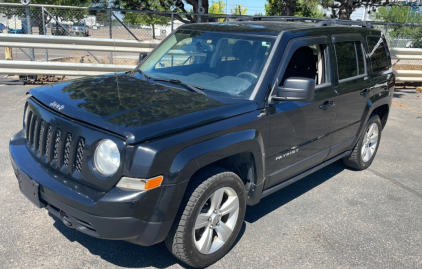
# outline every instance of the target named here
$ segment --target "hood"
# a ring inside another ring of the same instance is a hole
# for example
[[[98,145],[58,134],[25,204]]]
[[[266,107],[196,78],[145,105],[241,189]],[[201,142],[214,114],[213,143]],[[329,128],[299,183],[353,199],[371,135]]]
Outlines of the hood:
[[[68,116],[110,131],[125,137],[129,144],[136,143],[188,128],[192,128],[255,110],[257,106],[255,102],[240,100],[235,103],[229,103],[217,100],[205,95],[174,87],[151,83],[131,75],[119,74],[110,74],[101,76],[85,78],[77,80],[44,86],[32,89],[29,92],[36,100]]]

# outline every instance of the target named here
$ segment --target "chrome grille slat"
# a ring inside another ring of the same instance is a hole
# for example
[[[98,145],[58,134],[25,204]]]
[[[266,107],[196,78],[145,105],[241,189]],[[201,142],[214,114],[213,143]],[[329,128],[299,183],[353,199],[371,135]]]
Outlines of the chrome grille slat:
[[[68,133],[66,136],[65,148],[64,151],[63,162],[64,166],[68,167],[69,165],[69,157],[71,148],[72,138],[71,134]]]
[[[29,140],[31,125],[33,113],[31,112],[33,111],[29,111],[28,116],[27,122],[27,126],[25,126],[26,130],[25,129],[26,133],[26,138]]]
[[[72,129],[67,129],[66,125],[61,125],[57,124],[53,121],[49,122],[46,118],[41,116],[42,114],[34,113],[35,110],[28,108],[27,119],[27,126],[25,126],[25,136],[28,147],[34,155],[34,157],[40,159],[44,163],[64,174],[69,175],[77,179],[81,179],[82,169],[82,164],[85,147],[85,138],[72,133]]]
[[[80,138],[78,143],[76,156],[75,159],[75,167],[76,171],[81,172],[82,166],[83,153],[85,145],[85,140],[84,138]]]
[[[31,121],[29,133],[29,141],[30,145],[33,145],[34,142],[35,128],[37,120],[37,116],[35,114],[31,119]]]
[[[47,157],[50,157],[50,142],[52,133],[52,129],[53,129],[51,125],[50,124],[47,130],[46,138],[45,143],[45,149],[44,153],[45,153]]]
[[[41,122],[39,126],[38,139],[38,143],[36,148],[35,149],[35,150],[39,150],[40,154],[41,157],[43,155],[42,150],[43,152],[42,144],[44,132],[45,127],[45,123],[44,120],[41,120]]]
[[[61,137],[61,131],[62,130],[58,129],[56,131],[54,143],[54,150],[53,157],[53,161],[56,161],[57,163],[58,159],[59,149],[59,145]]]

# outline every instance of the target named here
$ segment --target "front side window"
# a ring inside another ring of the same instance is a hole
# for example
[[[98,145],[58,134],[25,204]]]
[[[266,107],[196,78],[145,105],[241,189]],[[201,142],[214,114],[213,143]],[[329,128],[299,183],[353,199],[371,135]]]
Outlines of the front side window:
[[[328,55],[328,49],[326,44],[313,44],[315,45],[304,46],[300,47],[294,51],[290,59],[280,85],[281,87],[287,78],[294,77],[309,78],[315,80],[315,85],[319,85],[331,82],[329,81]]]
[[[169,79],[176,79],[180,81],[202,87],[207,94],[244,99],[249,99],[266,63],[269,54],[275,42],[275,38],[252,35],[232,35],[224,33],[199,31],[181,30],[169,38],[138,68],[152,78]]]
[[[335,43],[335,48],[337,59],[337,63],[339,80],[341,80],[365,74],[365,61],[364,55],[362,50],[362,46],[361,42],[357,41],[348,41],[346,42],[339,42]]]
[[[371,61],[372,70],[375,74],[376,73],[384,71],[388,69],[388,63],[387,56],[383,40],[381,37],[368,36],[367,38],[367,42],[369,50],[369,55],[368,55]]]

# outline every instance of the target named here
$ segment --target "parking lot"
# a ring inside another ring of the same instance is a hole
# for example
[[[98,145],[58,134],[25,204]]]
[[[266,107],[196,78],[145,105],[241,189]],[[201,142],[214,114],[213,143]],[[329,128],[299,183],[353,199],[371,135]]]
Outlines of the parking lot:
[[[387,125],[383,132],[379,151],[371,167],[363,172],[346,169],[339,161],[264,199],[256,206],[247,208],[245,221],[237,243],[228,254],[210,268],[422,268],[422,93],[418,93],[413,89],[401,89],[396,91],[393,105]],[[25,94],[32,86],[0,86],[0,268],[180,268],[185,267],[169,253],[163,243],[148,247],[138,246],[130,243],[97,239],[68,228],[60,221],[50,217],[45,209],[38,209],[21,194],[9,160],[8,145],[9,138],[21,128]]]

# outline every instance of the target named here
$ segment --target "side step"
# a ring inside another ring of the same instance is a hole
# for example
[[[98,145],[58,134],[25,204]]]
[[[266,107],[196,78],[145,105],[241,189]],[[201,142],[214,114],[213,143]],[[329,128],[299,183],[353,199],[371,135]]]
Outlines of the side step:
[[[351,151],[347,151],[330,159],[321,164],[298,175],[279,184],[268,189],[263,191],[261,198],[265,197],[289,185],[313,173],[333,163],[338,160],[351,154]]]

